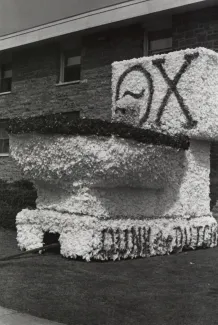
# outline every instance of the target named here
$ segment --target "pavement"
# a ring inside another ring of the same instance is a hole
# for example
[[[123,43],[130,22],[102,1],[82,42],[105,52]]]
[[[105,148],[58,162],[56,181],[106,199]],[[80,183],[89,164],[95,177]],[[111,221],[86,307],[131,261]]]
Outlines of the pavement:
[[[35,317],[30,315],[19,313],[13,310],[0,307],[0,325],[61,325],[61,323],[54,322],[47,320]]]

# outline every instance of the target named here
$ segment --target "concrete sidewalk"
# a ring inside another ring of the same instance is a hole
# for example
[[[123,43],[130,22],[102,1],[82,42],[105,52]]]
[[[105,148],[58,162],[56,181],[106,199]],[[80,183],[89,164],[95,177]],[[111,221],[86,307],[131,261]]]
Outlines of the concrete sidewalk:
[[[35,317],[30,315],[24,314],[19,313],[13,310],[8,309],[1,307],[0,308],[0,325],[60,325],[62,324],[58,323],[43,319]]]

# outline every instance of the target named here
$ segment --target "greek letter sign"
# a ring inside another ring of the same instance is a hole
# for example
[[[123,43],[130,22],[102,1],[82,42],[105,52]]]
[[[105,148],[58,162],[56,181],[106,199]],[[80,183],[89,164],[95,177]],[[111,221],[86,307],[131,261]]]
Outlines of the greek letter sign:
[[[143,128],[153,127],[173,134],[180,133],[190,134],[189,136],[204,138],[218,138],[218,54],[210,50],[199,48],[198,49],[181,51],[152,57],[147,57],[120,62],[113,63],[112,68],[112,85],[113,95],[112,116],[113,120],[122,121]]]

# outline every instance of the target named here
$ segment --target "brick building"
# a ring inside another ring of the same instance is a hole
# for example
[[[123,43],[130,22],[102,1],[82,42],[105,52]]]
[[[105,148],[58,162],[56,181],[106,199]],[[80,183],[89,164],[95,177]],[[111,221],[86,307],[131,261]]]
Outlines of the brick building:
[[[76,1],[48,0],[44,1],[47,7],[41,9],[39,2],[36,8],[33,0],[28,0],[29,9],[18,11],[22,13],[13,18],[11,8],[8,7],[5,0],[5,12],[1,10],[4,21],[4,25],[0,33],[0,132],[0,178],[11,182],[23,177],[9,157],[9,143],[7,134],[4,129],[7,118],[19,116],[25,117],[58,112],[78,112],[81,117],[111,119],[111,62],[176,50],[201,46],[218,51],[218,1],[206,0],[104,0]],[[218,196],[218,144],[211,144],[211,197],[213,206]],[[22,0],[18,0],[13,3],[22,9]],[[29,20],[25,18],[30,14]],[[45,13],[41,15],[43,9]]]

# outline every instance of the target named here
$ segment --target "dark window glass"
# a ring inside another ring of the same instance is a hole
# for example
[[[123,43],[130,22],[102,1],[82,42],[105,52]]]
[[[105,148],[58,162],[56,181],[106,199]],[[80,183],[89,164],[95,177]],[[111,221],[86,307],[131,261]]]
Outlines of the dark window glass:
[[[3,154],[8,153],[9,153],[9,139],[0,139],[0,154],[5,153]]]
[[[64,72],[64,81],[67,82],[73,81],[80,80],[80,65],[75,65],[73,66],[65,67]]]
[[[12,68],[11,63],[6,63],[8,64],[2,64],[1,67],[1,73],[0,88],[0,92],[6,92],[11,91],[12,83]]]
[[[73,81],[80,80],[81,64],[81,59],[80,52],[77,48],[77,50],[67,51],[64,54],[64,82],[68,82]]]
[[[6,126],[6,123],[4,122],[0,122],[0,154],[5,153],[3,154],[8,153],[9,153],[9,139],[7,131],[5,130]]]
[[[149,56],[153,55],[158,54],[168,53],[172,51],[172,31],[170,30],[162,30],[160,31],[150,32],[148,37],[149,39],[149,43],[148,54]]]
[[[10,77],[10,79],[8,78],[6,79],[2,79],[1,82],[1,92],[6,92],[11,91],[11,87],[12,81]]]

